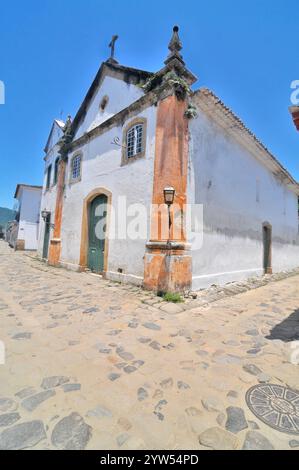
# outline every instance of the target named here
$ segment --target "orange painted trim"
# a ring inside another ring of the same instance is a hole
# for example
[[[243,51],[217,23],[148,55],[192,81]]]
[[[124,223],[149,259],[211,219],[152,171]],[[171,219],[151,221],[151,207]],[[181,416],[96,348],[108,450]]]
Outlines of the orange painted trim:
[[[176,192],[173,206],[180,209],[184,217],[184,206],[187,202],[187,182],[188,160],[188,121],[184,115],[187,107],[186,101],[178,100],[174,94],[166,98],[159,103],[157,113],[156,135],[155,144],[155,156],[153,190],[152,203],[155,205],[164,205],[164,196],[163,191],[166,186],[170,186],[174,187]],[[161,235],[164,231],[160,229],[162,223],[161,214],[152,215],[151,224],[151,241],[162,240]],[[177,241],[186,241],[185,227],[179,236],[172,233],[170,239]]]
[[[81,229],[80,259],[79,262],[81,272],[87,268],[88,254],[88,246],[89,210],[89,206],[93,199],[94,199],[98,196],[103,194],[107,196],[107,207],[108,205],[106,228],[106,234],[104,254],[104,264],[103,273],[107,272],[108,268],[109,237],[110,211],[109,209],[111,205],[112,198],[112,194],[108,189],[101,187],[93,190],[86,196],[83,202],[82,224]]]
[[[61,252],[61,239],[60,241],[61,233],[62,220],[63,204],[63,199],[65,179],[66,165],[66,160],[59,160],[58,176],[56,190],[56,205],[55,210],[54,225],[53,236],[51,240],[50,239],[48,258],[48,263],[55,266],[59,264]]]
[[[176,255],[172,253],[168,254],[160,253],[145,253],[144,289],[165,293],[166,292],[184,292],[185,290],[189,290],[192,282],[192,259],[190,255],[182,254]]]
[[[187,201],[187,185],[189,141],[188,121],[184,114],[187,108],[187,101],[178,100],[175,95],[171,95],[159,102],[157,114],[153,187],[150,240],[147,244],[144,262],[144,285],[146,289],[163,292],[182,292],[191,288],[192,280],[192,257],[187,251],[185,217],[185,213]],[[164,203],[164,189],[167,185],[175,188],[175,194],[174,203],[171,207],[172,222],[175,214],[182,220],[180,230],[174,230],[174,223],[170,234],[168,228],[168,218],[162,209],[166,207]],[[167,247],[167,240],[173,242]]]

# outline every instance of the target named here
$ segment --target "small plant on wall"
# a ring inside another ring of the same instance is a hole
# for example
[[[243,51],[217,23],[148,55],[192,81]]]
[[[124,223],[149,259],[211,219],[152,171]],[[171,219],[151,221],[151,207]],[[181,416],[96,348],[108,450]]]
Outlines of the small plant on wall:
[[[185,112],[185,116],[189,119],[196,118],[198,114],[197,112],[197,108],[191,103],[189,103],[187,110]]]

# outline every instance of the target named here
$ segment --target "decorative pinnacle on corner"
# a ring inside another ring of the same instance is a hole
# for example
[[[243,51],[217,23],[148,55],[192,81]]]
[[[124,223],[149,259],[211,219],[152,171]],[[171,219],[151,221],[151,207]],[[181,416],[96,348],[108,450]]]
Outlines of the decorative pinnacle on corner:
[[[184,66],[184,62],[181,53],[180,55],[180,51],[182,48],[182,44],[181,42],[178,34],[179,28],[176,24],[173,28],[173,33],[171,39],[169,43],[168,48],[170,51],[170,53],[165,62],[165,64],[168,64],[171,60],[175,58],[178,59]]]
[[[177,51],[179,52],[182,48],[182,44],[181,42],[178,34],[179,28],[178,26],[174,26],[173,29],[173,33],[172,37],[168,46],[168,49],[172,52]]]
[[[72,123],[72,119],[70,115],[69,116],[68,114],[67,119],[65,123],[64,130],[64,134],[66,135],[70,135],[70,132]]]
[[[115,61],[114,55],[115,57],[115,43],[118,38],[118,35],[113,35],[111,41],[108,46],[111,50],[110,56],[108,60],[106,61],[108,62],[117,64],[118,63],[116,59]]]

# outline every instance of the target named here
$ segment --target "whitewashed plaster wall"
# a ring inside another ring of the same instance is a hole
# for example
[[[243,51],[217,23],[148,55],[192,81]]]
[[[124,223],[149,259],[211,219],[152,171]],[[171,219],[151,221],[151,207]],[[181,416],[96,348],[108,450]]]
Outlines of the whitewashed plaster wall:
[[[63,132],[60,126],[57,123],[55,119],[49,137],[47,152],[54,148],[57,143],[62,136],[63,134]]]
[[[89,105],[87,113],[84,119],[80,124],[75,134],[75,138],[78,138],[114,115],[123,109],[124,109],[144,95],[142,89],[133,84],[129,84],[119,79],[108,76],[106,76],[94,95],[90,104]],[[99,107],[104,96],[108,96],[108,102],[106,107],[103,112]]]
[[[262,224],[267,221],[272,225],[272,263],[274,272],[299,266],[299,253],[297,196],[282,183],[242,145],[237,142],[221,127],[199,109],[197,118],[190,121],[190,153],[188,183],[189,201],[203,205],[203,243],[201,248],[192,251],[193,263],[193,288],[196,289],[213,284],[222,284],[232,281],[263,274],[263,257]]]
[[[41,199],[41,210],[45,210],[51,212],[51,223],[54,223],[55,214],[56,198],[56,184],[54,184],[54,173],[55,161],[59,155],[59,148],[57,144],[62,135],[61,129],[55,124],[52,130],[50,137],[48,152],[45,158],[45,163],[43,181],[43,187]],[[43,248],[45,227],[45,223],[40,214],[39,232],[38,241],[38,255],[42,257]],[[50,164],[52,165],[51,178],[51,183],[49,189],[46,188],[47,176],[47,169]],[[52,238],[52,232],[49,237]]]
[[[149,237],[149,209],[152,199],[156,117],[156,106],[151,106],[120,125],[102,134],[89,142],[69,156],[69,160],[63,206],[61,264],[70,268],[77,269],[79,264],[82,222],[83,204],[84,198],[92,191],[97,188],[104,188],[112,193],[112,207],[116,212],[120,197],[126,197],[127,207],[132,204],[141,203],[147,208],[147,226],[143,238],[134,240],[127,237],[123,239],[111,238],[111,226],[110,228],[108,259],[108,277],[116,279],[122,277],[116,272],[120,267],[128,281],[139,283],[143,280],[145,244]],[[146,151],[144,157],[121,166],[122,148],[112,144],[114,137],[118,137],[122,141],[123,128],[135,117],[141,117],[147,119],[146,132]],[[70,164],[73,154],[82,153],[82,174],[81,181],[71,184],[70,179]],[[127,221],[131,221],[134,217],[129,217]]]
[[[39,218],[41,198],[41,190],[34,188],[22,188],[19,199],[20,203],[20,216],[18,234],[18,240],[25,240],[25,250],[36,250],[38,242]]]

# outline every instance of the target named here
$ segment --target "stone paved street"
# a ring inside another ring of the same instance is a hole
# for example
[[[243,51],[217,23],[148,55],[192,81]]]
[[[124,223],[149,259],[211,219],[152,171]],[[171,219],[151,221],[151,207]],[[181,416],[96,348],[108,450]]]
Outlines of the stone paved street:
[[[111,283],[91,274],[77,273],[50,267],[25,253],[11,251],[4,242],[0,242],[0,340],[4,342],[6,350],[6,363],[0,366],[0,448],[5,449],[131,449],[299,449],[299,435],[286,434],[273,429],[255,417],[246,405],[245,394],[252,385],[269,382],[284,385],[299,391],[299,354],[292,347],[299,338],[299,274],[261,287],[200,306],[191,302],[186,304],[170,304],[135,287]]]

